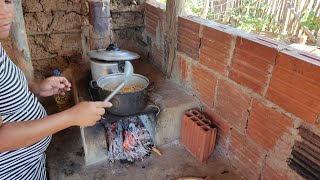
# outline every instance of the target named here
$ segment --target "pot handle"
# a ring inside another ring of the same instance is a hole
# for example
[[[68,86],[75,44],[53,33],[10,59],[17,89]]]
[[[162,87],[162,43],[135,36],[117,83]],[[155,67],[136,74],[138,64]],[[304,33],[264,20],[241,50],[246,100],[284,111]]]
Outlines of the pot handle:
[[[149,104],[148,107],[152,108],[156,108],[157,110],[158,111],[154,114],[157,116],[160,114],[161,110],[159,106],[151,104]]]
[[[91,80],[90,83],[89,83],[91,88],[98,90],[99,88],[99,87],[96,81],[95,80]]]
[[[152,82],[147,86],[146,90],[147,88],[147,92],[152,92],[153,91],[155,87],[155,83],[153,82]]]

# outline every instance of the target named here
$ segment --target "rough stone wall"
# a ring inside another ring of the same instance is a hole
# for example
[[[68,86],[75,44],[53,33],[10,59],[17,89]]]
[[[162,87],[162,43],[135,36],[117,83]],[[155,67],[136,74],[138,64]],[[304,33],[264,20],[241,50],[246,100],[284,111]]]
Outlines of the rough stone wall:
[[[116,42],[120,47],[120,48],[135,52],[141,55],[142,58],[145,59],[147,55],[146,47],[147,47],[146,41],[146,37],[144,35],[144,4],[145,0],[111,0],[111,27],[112,33],[111,37],[112,41]]]
[[[22,0],[27,36],[31,53],[36,78],[45,77],[52,75],[52,69],[57,68],[62,71],[72,62],[78,61],[81,57],[81,26],[87,17],[88,11],[87,5],[85,0],[59,0],[55,1],[45,0]]]
[[[51,76],[53,68],[57,68],[62,71],[66,69],[70,63],[77,63],[81,58],[82,49],[81,38],[81,27],[88,22],[88,0],[59,0],[55,1],[45,0],[22,0],[27,35],[33,63],[36,78],[39,79],[46,77]],[[111,0],[111,37],[112,41],[117,43],[122,48],[139,53],[144,59],[147,55],[146,46],[146,39],[143,34],[144,28],[144,0]],[[2,42],[9,55],[14,59],[14,53],[12,50],[10,37]]]

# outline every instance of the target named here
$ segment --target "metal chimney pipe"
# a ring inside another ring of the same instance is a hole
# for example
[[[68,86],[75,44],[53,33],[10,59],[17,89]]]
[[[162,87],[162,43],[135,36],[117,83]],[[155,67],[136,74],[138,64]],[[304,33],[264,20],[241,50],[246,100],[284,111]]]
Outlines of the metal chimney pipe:
[[[90,23],[89,38],[90,48],[91,50],[102,49],[106,48],[110,43],[111,41],[110,30],[111,32],[110,23],[110,19],[111,15],[110,10],[110,0],[89,0],[89,25]]]

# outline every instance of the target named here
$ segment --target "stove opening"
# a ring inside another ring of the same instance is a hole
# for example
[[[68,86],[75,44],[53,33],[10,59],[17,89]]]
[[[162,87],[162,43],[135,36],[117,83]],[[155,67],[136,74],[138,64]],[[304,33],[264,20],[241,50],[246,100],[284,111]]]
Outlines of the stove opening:
[[[113,122],[105,122],[104,126],[106,137],[106,143],[107,157],[110,162],[120,160],[120,162],[133,162],[137,160],[143,160],[144,157],[150,155],[152,151],[157,151],[155,147],[154,138],[154,127],[152,121],[152,116],[148,115],[141,115],[139,116],[124,118],[120,120]]]

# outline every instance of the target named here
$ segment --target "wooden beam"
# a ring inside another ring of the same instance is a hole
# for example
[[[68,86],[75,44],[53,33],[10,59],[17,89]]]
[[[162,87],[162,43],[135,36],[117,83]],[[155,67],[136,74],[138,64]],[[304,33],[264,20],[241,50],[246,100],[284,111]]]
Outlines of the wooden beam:
[[[33,75],[33,68],[32,64],[30,51],[29,48],[28,43],[25,26],[25,23],[23,15],[22,5],[21,0],[13,0],[13,1],[15,5],[16,14],[14,20],[12,24],[11,32],[12,36],[12,47],[17,48],[14,50],[18,53],[16,57],[13,57],[20,67],[25,74],[27,78],[32,80],[34,78]]]
[[[165,73],[167,77],[171,77],[174,61],[176,59],[177,41],[178,20],[178,16],[182,14],[184,11],[185,0],[178,0],[180,1],[172,0],[167,0],[166,5],[166,15],[165,36]]]

